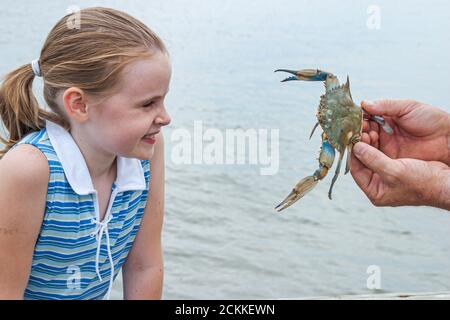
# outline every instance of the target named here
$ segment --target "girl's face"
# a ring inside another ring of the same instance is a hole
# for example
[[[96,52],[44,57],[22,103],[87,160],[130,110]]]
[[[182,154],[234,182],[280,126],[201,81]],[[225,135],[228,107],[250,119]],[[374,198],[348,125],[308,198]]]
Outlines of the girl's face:
[[[169,89],[171,74],[171,66],[168,56],[158,50],[151,58],[138,60],[130,63],[122,69],[121,79],[116,92],[91,108],[89,112],[89,120],[85,125],[89,135],[89,139],[94,142],[95,146],[102,149],[106,152],[121,156],[143,160],[152,158],[154,149],[155,139],[160,133],[162,127],[169,124],[171,120],[165,108],[164,99]]]

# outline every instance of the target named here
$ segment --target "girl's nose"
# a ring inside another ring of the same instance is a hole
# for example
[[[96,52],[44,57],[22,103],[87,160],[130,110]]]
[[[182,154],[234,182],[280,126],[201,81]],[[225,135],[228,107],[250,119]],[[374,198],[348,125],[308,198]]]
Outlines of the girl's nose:
[[[163,107],[162,112],[159,113],[155,120],[155,122],[163,126],[170,124],[171,120],[171,118],[169,114],[167,112],[165,108],[164,109]]]

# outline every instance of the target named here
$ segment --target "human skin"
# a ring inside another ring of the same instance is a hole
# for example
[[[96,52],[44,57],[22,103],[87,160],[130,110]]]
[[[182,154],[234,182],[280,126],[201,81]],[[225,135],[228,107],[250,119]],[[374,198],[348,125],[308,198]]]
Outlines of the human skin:
[[[99,194],[100,215],[104,217],[111,191],[111,186],[116,176],[115,160],[118,155],[133,158],[150,160],[152,170],[150,182],[150,190],[140,228],[123,268],[124,299],[160,299],[162,294],[163,274],[163,254],[161,244],[161,235],[164,212],[164,152],[162,127],[169,124],[171,119],[165,108],[164,99],[168,91],[171,75],[171,66],[167,54],[157,51],[150,59],[142,59],[132,62],[124,68],[120,83],[112,93],[101,99],[89,96],[79,88],[73,87],[67,89],[59,95],[59,107],[64,110],[70,122],[70,132],[86,161],[94,186]],[[48,160],[38,149],[31,145],[20,145],[8,151],[0,161],[0,299],[23,299],[30,272],[35,243],[38,238],[44,214],[49,176]],[[144,141],[143,137],[150,133],[155,133],[155,143],[151,144]]]
[[[373,102],[366,101],[362,103],[362,107],[370,114],[383,116],[393,129],[394,134],[390,135],[380,129],[378,124],[372,121],[364,121],[363,128],[362,141],[354,145],[351,161],[351,173],[357,184],[375,206],[400,206],[407,205],[418,206],[423,205],[437,207],[450,210],[450,119],[450,114],[437,108],[412,100],[381,100]]]

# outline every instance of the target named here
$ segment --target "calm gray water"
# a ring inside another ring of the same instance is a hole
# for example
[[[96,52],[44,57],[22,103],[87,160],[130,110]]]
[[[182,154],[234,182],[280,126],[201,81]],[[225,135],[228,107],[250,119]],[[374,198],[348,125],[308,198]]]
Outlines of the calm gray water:
[[[320,141],[320,134],[308,139],[323,86],[319,83],[299,83],[279,84],[282,75],[272,73],[275,68],[319,68],[331,71],[343,79],[348,74],[351,78],[354,100],[384,98],[412,98],[429,103],[450,111],[450,94],[447,76],[450,72],[448,1],[376,1],[381,13],[380,29],[367,28],[368,10],[373,1],[308,1],[304,0],[270,1],[204,1],[200,0],[142,1],[22,1],[13,3],[1,0],[0,74],[37,58],[47,33],[71,4],[82,8],[97,5],[108,6],[123,10],[144,21],[165,40],[172,56],[174,73],[167,105],[173,119],[171,127],[166,131],[167,155],[166,215],[164,228],[165,272],[164,299],[253,298],[280,298],[366,293],[367,268],[372,265],[380,266],[382,292],[450,290],[450,215],[446,211],[430,208],[374,208],[349,175],[340,177],[335,187],[333,202],[327,198],[331,174],[313,191],[281,216],[272,209],[290,190],[299,179],[315,170]],[[178,128],[192,129],[195,120],[202,120],[204,128],[255,128],[280,129],[280,167],[277,175],[261,176],[257,165],[177,165],[171,161],[171,133]],[[122,283],[117,279],[113,298],[120,299]]]

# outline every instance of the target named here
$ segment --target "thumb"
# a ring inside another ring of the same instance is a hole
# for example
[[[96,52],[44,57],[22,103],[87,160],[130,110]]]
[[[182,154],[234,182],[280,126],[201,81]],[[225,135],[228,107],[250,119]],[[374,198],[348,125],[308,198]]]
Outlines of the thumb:
[[[367,144],[362,142],[357,142],[353,148],[353,152],[360,161],[363,164],[372,171],[381,175],[389,174],[396,170],[397,165],[394,160],[390,158],[383,153],[377,149]]]

